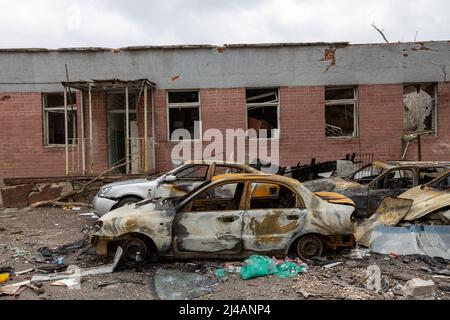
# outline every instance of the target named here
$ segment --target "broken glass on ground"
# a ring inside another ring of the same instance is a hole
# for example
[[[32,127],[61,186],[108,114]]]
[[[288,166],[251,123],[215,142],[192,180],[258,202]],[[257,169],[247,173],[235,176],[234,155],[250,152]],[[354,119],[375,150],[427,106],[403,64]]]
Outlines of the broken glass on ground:
[[[182,300],[191,299],[203,296],[209,293],[213,292],[215,286],[218,282],[207,277],[208,276],[193,272],[186,272],[174,269],[175,270],[163,269],[161,268],[157,270],[153,279],[154,285],[154,289],[158,297],[162,300]]]

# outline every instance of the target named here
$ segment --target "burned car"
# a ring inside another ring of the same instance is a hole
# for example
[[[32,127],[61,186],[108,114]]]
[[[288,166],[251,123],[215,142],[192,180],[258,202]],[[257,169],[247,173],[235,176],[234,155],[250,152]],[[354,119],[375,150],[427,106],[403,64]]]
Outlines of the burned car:
[[[98,254],[106,255],[118,246],[122,247],[125,259],[133,261],[138,254],[143,258],[156,256],[179,258],[229,258],[246,257],[253,253],[284,256],[291,252],[297,253],[301,258],[319,257],[326,248],[353,247],[355,243],[353,236],[355,221],[353,214],[355,209],[353,201],[341,195],[333,193],[320,193],[316,195],[307,189],[297,180],[276,175],[256,174],[225,174],[213,178],[183,197],[154,200],[147,200],[111,211],[99,219],[94,225],[91,231],[91,244],[95,245]]]
[[[194,161],[186,163],[160,176],[120,181],[105,185],[100,190],[94,198],[92,203],[94,214],[100,216],[116,208],[132,203],[138,202],[144,199],[158,197],[169,197],[182,196],[213,176],[228,173],[258,173],[259,171],[246,165],[229,162],[211,161],[203,160],[205,161]]]
[[[345,178],[333,177],[304,182],[304,186],[314,192],[321,191],[332,191],[346,196],[353,200],[357,206],[355,215],[359,218],[365,218],[373,214],[380,204],[383,199],[387,197],[395,197],[409,189],[414,187],[431,181],[450,168],[450,162],[427,162],[423,161],[419,162],[405,161],[377,161],[363,167]]]
[[[413,251],[411,248],[417,250],[423,247],[434,247],[434,249],[441,247],[448,257],[450,253],[448,249],[448,229],[441,227],[450,225],[450,170],[429,183],[415,187],[403,193],[397,197],[389,197],[384,199],[374,214],[368,219],[358,225],[355,231],[355,236],[359,244],[369,247],[375,239],[373,235],[374,231],[381,226],[388,227],[396,227],[391,229],[388,236],[382,235],[386,238],[389,236],[393,237],[402,243],[403,247],[400,249],[407,249]],[[427,228],[433,232],[410,240],[414,233],[414,229],[408,230],[401,229],[415,226],[421,227],[418,230],[422,232]],[[441,236],[435,231],[440,228],[447,231],[447,236]],[[402,232],[406,234],[403,240],[408,239],[407,241],[401,241]],[[411,244],[409,249],[408,242]]]

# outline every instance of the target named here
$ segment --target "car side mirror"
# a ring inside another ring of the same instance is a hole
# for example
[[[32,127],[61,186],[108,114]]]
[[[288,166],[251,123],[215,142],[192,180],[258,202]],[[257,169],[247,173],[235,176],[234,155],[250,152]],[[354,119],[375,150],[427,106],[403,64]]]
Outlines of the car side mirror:
[[[177,181],[177,177],[174,175],[169,175],[165,177],[164,181],[170,183],[170,182],[174,182]]]

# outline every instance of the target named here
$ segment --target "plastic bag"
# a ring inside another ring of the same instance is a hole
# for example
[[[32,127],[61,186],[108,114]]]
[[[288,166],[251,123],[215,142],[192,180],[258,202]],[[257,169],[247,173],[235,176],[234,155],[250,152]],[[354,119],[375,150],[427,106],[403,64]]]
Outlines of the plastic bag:
[[[296,275],[300,273],[303,273],[307,271],[307,268],[305,264],[300,265],[294,262],[283,262],[283,263],[276,265],[272,273],[273,274],[278,276],[279,277],[284,278],[288,278]]]
[[[257,277],[269,275],[272,271],[275,266],[275,261],[271,258],[266,256],[252,255],[245,261],[246,265],[242,267],[240,273],[241,277],[245,280]]]
[[[277,260],[268,256],[252,255],[245,261],[246,265],[242,267],[240,273],[241,277],[245,280],[253,278],[258,277],[269,275],[275,275],[282,278],[288,278],[297,275],[297,274],[307,272],[307,265],[303,263],[299,263],[294,261],[289,261]]]

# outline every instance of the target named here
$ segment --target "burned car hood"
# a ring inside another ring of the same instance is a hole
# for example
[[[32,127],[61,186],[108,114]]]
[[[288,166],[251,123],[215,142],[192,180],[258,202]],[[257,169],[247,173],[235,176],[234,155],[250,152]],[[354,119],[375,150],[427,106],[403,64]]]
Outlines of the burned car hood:
[[[409,199],[413,200],[413,204],[403,220],[410,221],[416,220],[427,215],[428,214],[440,209],[450,206],[450,193],[443,191],[437,190],[429,187],[423,186],[424,187],[419,186],[411,189],[398,196],[398,198]]]
[[[354,189],[362,186],[362,185],[354,181],[348,179],[337,177],[333,177],[329,178],[325,178],[307,181],[302,183],[306,188],[313,192],[332,192],[338,190]]]
[[[170,233],[175,210],[173,206],[169,204],[163,205],[161,200],[141,205],[133,204],[127,205],[111,211],[97,220],[103,222],[101,229],[93,233],[92,235],[108,237],[117,237],[124,234],[131,233],[140,233],[152,236],[160,236],[164,235],[168,236],[168,232]]]

